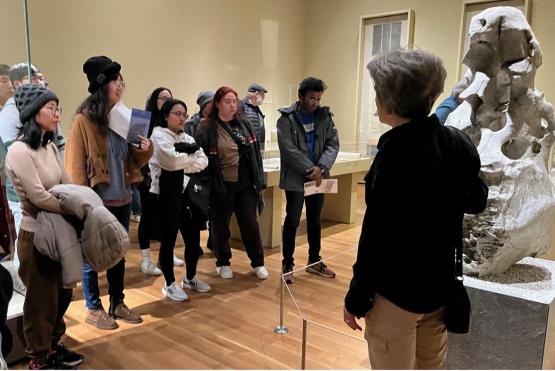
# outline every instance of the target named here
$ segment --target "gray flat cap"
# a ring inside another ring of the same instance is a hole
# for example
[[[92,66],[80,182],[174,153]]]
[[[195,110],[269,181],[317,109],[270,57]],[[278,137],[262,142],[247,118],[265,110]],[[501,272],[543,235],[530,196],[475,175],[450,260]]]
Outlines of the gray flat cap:
[[[262,85],[255,83],[251,83],[248,88],[248,92],[262,92],[267,93],[267,91]]]

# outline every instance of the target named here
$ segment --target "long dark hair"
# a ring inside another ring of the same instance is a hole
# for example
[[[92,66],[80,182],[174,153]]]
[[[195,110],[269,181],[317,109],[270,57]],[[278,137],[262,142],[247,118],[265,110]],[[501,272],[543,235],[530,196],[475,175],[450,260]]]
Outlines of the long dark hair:
[[[159,124],[160,127],[164,127],[165,129],[168,125],[167,124],[167,119],[170,112],[172,108],[176,105],[182,105],[185,109],[186,113],[188,110],[186,103],[180,100],[176,99],[168,99],[163,105],[160,110],[161,120]]]
[[[151,112],[150,127],[149,125],[148,138],[152,133],[153,127],[159,126],[162,120],[161,111],[158,109],[157,102],[159,95],[162,91],[167,90],[173,98],[171,90],[165,87],[159,87],[154,89],[151,94],[145,105],[145,110]]]
[[[40,127],[33,116],[27,121],[23,123],[19,130],[19,135],[21,138],[20,140],[30,146],[33,150],[37,150],[41,145],[44,146],[54,139],[54,133],[50,131],[46,132],[43,137]]]
[[[109,84],[104,84],[96,91],[88,96],[82,103],[77,110],[77,113],[82,113],[92,122],[96,125],[99,131],[103,134],[108,134],[109,130],[109,114],[110,110],[108,89]]]

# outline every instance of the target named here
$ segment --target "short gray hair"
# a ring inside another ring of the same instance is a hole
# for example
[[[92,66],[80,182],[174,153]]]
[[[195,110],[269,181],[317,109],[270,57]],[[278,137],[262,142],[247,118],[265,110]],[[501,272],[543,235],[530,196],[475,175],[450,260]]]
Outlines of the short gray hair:
[[[28,76],[28,64],[26,63],[19,63],[12,66],[9,73],[11,82],[13,86],[15,81],[21,81],[26,76]],[[35,66],[36,65],[31,64],[31,68],[32,74],[36,74],[37,73],[41,71]],[[31,80],[31,76],[29,76],[30,81]]]
[[[429,114],[434,103],[443,90],[447,73],[440,58],[428,52],[420,50],[397,49],[376,57],[369,63],[367,67],[373,80],[377,97],[382,105],[390,112],[402,117],[411,118],[425,117]]]

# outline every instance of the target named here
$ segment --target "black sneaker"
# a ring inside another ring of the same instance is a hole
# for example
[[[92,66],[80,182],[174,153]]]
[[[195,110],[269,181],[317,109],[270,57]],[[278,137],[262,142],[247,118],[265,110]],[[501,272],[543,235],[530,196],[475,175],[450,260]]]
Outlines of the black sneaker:
[[[55,363],[59,365],[62,365],[66,367],[76,367],[82,364],[84,360],[84,356],[83,355],[70,350],[63,345],[62,341],[53,348],[53,352],[49,358],[54,359]]]
[[[282,271],[284,279],[287,284],[292,284],[294,281],[293,272],[293,265],[283,265],[282,267]]]

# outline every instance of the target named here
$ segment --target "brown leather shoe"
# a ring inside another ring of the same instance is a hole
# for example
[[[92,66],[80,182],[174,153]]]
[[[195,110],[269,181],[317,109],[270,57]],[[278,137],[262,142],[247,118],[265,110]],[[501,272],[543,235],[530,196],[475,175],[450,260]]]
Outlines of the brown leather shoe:
[[[142,319],[139,314],[129,308],[122,302],[117,305],[114,311],[110,307],[110,314],[112,318],[116,319],[120,319],[127,323],[136,324],[141,323]]]
[[[85,322],[97,327],[98,328],[104,330],[110,330],[118,328],[118,325],[114,319],[109,316],[102,306],[95,309],[87,309],[87,316]]]

